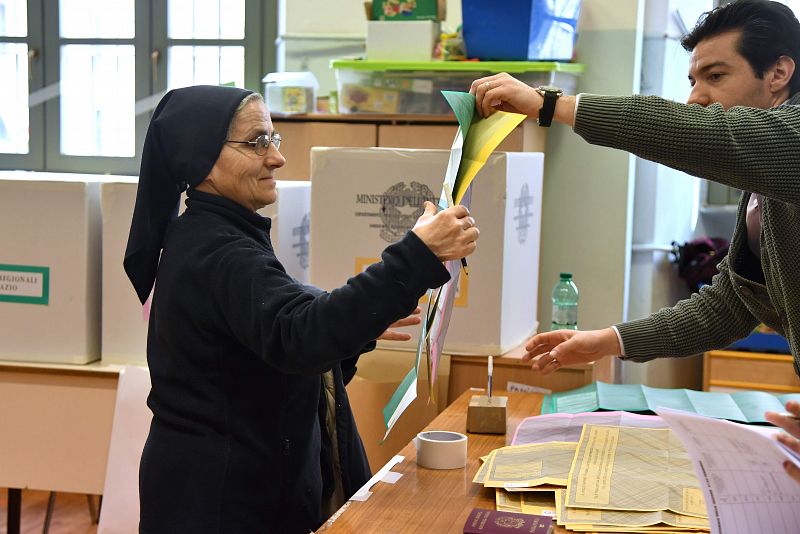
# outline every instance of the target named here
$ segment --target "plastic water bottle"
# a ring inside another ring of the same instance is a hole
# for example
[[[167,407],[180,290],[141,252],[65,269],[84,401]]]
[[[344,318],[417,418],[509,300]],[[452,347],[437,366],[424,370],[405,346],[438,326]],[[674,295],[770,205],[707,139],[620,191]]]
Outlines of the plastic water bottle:
[[[579,293],[577,288],[572,279],[572,273],[561,272],[559,281],[555,286],[552,293],[552,319],[551,330],[558,330],[562,329],[577,330],[577,320]]]

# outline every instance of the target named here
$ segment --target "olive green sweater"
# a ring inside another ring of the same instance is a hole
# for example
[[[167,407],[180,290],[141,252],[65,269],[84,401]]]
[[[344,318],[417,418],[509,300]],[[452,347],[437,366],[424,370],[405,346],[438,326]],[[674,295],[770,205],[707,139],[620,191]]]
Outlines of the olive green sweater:
[[[616,325],[623,342],[626,360],[647,361],[657,357],[684,356],[725,347],[735,340],[747,336],[760,321],[787,337],[795,362],[795,369],[800,375],[800,92],[781,106],[765,110],[741,107],[730,108],[727,112],[718,104],[707,107],[681,104],[651,96],[612,97],[584,94],[580,96],[574,130],[590,143],[620,149],[693,175],[744,190],[739,206],[729,254],[721,263],[712,284],[671,308],[665,308],[645,318]],[[761,269],[747,249],[746,208],[751,192],[762,194]]]

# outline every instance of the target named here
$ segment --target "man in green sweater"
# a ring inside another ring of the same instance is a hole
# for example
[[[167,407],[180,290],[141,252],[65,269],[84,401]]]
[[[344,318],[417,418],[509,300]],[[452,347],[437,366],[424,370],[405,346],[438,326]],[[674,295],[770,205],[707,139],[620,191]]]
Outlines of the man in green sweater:
[[[800,376],[800,23],[788,6],[765,0],[740,0],[706,13],[681,43],[691,54],[689,77],[692,89],[687,105],[652,96],[615,97],[586,94],[570,96],[548,86],[534,89],[504,73],[478,79],[471,86],[479,113],[485,116],[497,110],[521,112],[548,126],[551,119],[569,125],[589,143],[620,149],[684,172],[743,190],[729,253],[722,261],[712,284],[671,308],[666,308],[644,318],[593,331],[556,331],[535,335],[527,344],[525,358],[532,362],[532,368],[546,374],[566,365],[591,362],[610,355],[638,363],[661,357],[682,357],[724,347],[750,333],[762,321],[787,337],[795,362],[795,370]],[[800,422],[786,415],[768,414],[770,420],[800,439]],[[781,439],[800,454],[800,440],[785,436]],[[786,470],[800,484],[800,470],[790,465]],[[786,409],[800,417],[800,404],[790,402]]]

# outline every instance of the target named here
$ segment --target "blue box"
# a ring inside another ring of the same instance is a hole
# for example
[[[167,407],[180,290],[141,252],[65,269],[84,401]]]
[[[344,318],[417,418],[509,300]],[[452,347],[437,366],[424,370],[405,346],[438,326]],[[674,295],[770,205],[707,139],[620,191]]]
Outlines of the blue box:
[[[768,333],[755,331],[746,337],[735,342],[728,347],[729,350],[738,350],[760,352],[791,353],[788,342],[785,337],[773,332]]]
[[[577,34],[577,24],[582,0],[506,0],[502,3],[477,0],[462,0],[463,35],[468,58],[484,60],[551,61],[569,61],[573,59],[573,51]]]

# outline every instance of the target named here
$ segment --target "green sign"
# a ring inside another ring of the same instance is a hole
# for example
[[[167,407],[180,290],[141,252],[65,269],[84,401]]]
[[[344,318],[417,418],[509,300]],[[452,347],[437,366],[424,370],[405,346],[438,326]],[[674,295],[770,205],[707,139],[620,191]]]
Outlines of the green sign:
[[[414,20],[440,20],[438,11],[437,0],[375,0],[372,2],[373,14],[373,20],[387,20],[391,21]]]
[[[49,287],[50,271],[49,267],[0,264],[0,302],[20,303],[48,305],[49,301]]]

